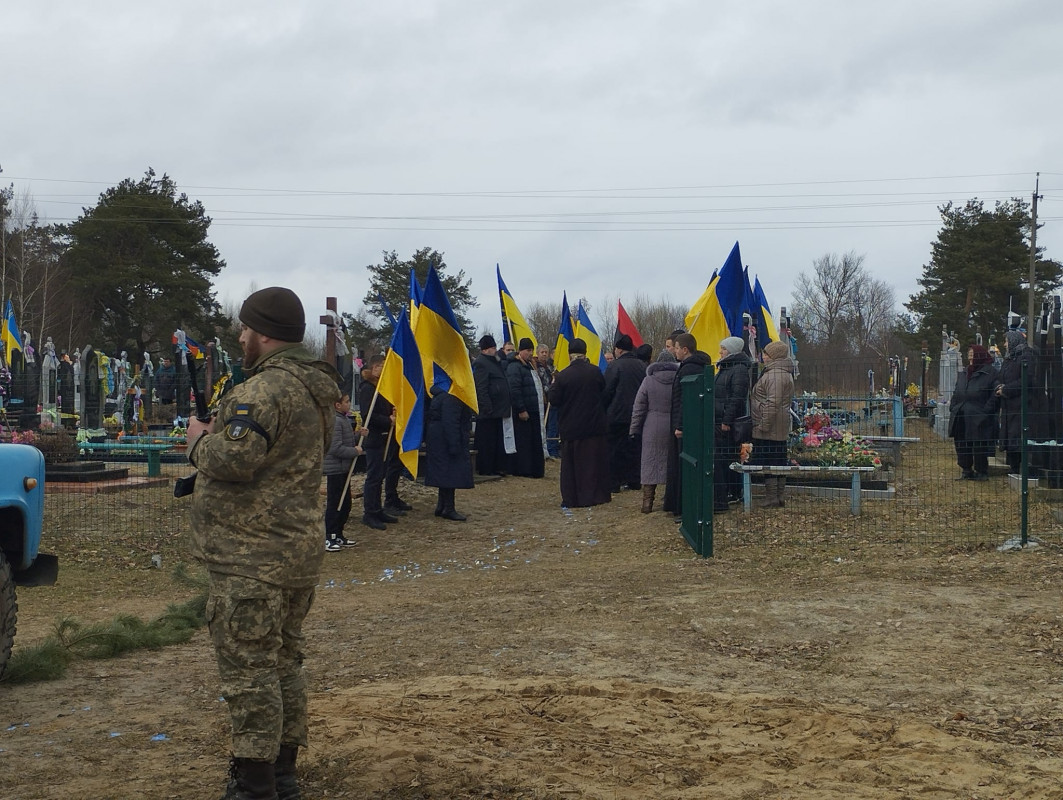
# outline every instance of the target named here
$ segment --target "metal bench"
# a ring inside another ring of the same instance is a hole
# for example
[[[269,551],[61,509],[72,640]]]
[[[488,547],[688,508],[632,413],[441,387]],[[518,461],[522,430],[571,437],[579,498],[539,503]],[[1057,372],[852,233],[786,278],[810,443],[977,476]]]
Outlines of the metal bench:
[[[174,445],[162,443],[143,443],[120,441],[109,441],[107,442],[78,442],[77,447],[81,450],[92,452],[117,453],[123,452],[146,456],[148,467],[147,477],[161,477],[161,453],[174,450]]]
[[[828,466],[771,466],[749,465],[736,462],[729,465],[732,470],[742,474],[743,486],[743,510],[748,513],[752,509],[751,474],[769,475],[783,477],[798,474],[816,473],[821,474],[851,474],[851,513],[858,516],[861,512],[861,474],[875,471],[876,467]]]

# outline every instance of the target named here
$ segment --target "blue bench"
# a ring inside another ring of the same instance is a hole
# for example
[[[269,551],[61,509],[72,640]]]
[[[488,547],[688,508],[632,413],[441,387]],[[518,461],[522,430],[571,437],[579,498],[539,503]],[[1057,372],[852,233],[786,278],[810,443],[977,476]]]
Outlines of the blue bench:
[[[743,484],[743,510],[750,513],[752,507],[751,476],[755,474],[783,477],[798,474],[851,474],[851,513],[858,516],[861,512],[861,476],[865,473],[874,472],[877,467],[829,466],[771,466],[749,465],[736,462],[729,465],[732,470],[742,474]]]
[[[148,467],[148,477],[161,477],[161,453],[174,450],[174,445],[162,443],[144,443],[121,441],[109,441],[107,442],[80,442],[76,445],[81,451],[112,453],[112,454],[129,453],[146,456]]]

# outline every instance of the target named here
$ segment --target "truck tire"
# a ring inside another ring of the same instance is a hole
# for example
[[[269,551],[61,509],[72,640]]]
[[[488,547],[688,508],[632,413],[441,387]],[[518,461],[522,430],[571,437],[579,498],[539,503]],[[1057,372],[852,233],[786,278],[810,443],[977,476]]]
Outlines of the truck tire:
[[[14,583],[11,568],[2,551],[0,551],[0,678],[2,678],[8,664],[11,655],[16,628],[17,606]]]

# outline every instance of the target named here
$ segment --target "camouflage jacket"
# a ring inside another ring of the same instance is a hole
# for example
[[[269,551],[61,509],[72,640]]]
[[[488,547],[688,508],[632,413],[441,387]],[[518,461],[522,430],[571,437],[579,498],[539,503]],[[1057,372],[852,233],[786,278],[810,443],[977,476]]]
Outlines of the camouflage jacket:
[[[323,362],[316,361],[298,344],[271,352],[251,368],[251,377],[233,389],[220,402],[217,431],[197,439],[187,455],[199,472],[190,510],[194,553],[212,572],[249,577],[289,588],[309,587],[317,583],[323,550],[323,501],[320,490],[323,456],[333,434],[333,405],[340,397],[335,371]]]

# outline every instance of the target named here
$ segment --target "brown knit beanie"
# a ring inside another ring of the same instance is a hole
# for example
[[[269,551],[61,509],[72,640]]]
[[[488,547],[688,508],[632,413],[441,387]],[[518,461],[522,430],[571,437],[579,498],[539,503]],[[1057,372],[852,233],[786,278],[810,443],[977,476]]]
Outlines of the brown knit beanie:
[[[292,290],[281,287],[271,287],[254,292],[245,300],[239,313],[239,320],[253,330],[265,336],[285,342],[302,342],[305,332],[305,319],[304,310],[300,300]]]
[[[789,348],[784,342],[778,341],[774,341],[769,343],[763,348],[763,352],[768,358],[773,360],[787,357],[789,354]]]

